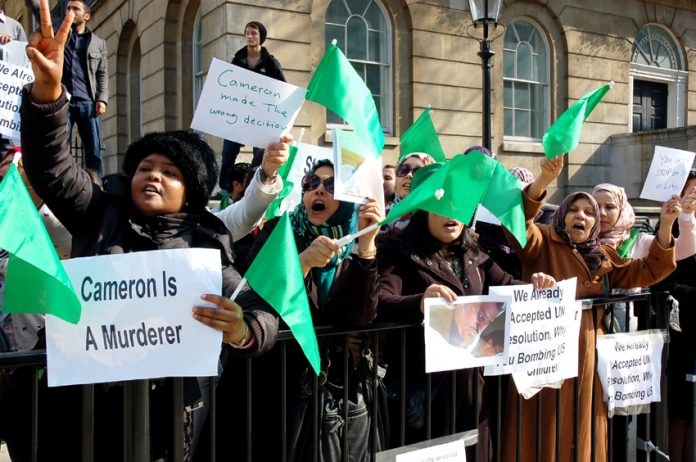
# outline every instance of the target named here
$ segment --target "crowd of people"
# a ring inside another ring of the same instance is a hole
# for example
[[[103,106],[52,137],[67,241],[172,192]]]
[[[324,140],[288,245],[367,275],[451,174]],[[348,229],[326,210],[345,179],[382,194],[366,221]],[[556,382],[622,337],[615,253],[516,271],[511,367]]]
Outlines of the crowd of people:
[[[574,191],[553,208],[543,202],[563,168],[563,157],[541,161],[538,177],[522,167],[510,170],[522,182],[527,241],[523,248],[502,226],[469,223],[421,210],[365,233],[344,247],[336,241],[382,221],[387,212],[444,166],[427,153],[414,152],[383,168],[385,211],[374,197],[359,205],[334,199],[334,165],[329,161],[314,162],[301,181],[302,201],[289,215],[314,324],[359,328],[374,322],[396,322],[414,325],[405,350],[394,332],[383,333],[380,358],[371,358],[369,338],[353,333],[345,343],[321,339],[322,381],[340,392],[322,394],[322,412],[337,412],[346,386],[354,405],[366,394],[354,379],[363,365],[388,364],[387,374],[381,377],[388,402],[378,418],[364,402],[347,429],[352,460],[367,460],[369,452],[397,446],[398,438],[389,436],[402,420],[403,397],[407,443],[478,428],[478,451],[469,453],[470,460],[554,460],[557,450],[564,462],[577,450],[580,460],[607,460],[607,408],[597,383],[595,339],[609,330],[636,330],[632,321],[620,326],[604,322],[603,309],[583,312],[580,326],[577,406],[573,382],[563,383],[559,410],[555,390],[542,389],[539,402],[522,399],[511,381],[501,404],[480,368],[426,375],[423,322],[425,298],[439,297],[453,303],[459,296],[486,295],[492,286],[532,283],[535,288],[549,288],[562,279],[577,278],[577,299],[660,285],[679,300],[682,332],[672,332],[673,351],[667,369],[670,397],[670,460],[690,460],[693,449],[691,395],[683,376],[693,371],[695,350],[688,339],[696,324],[691,311],[696,255],[696,170],[692,172],[681,194],[663,204],[656,235],[634,231],[635,215],[621,186],[600,183],[591,193]],[[121,174],[102,177],[98,142],[80,167],[70,154],[71,121],[77,121],[82,139],[99,128],[79,128],[83,114],[92,119],[104,113],[108,91],[97,82],[105,70],[103,42],[85,28],[90,8],[81,0],[70,0],[64,22],[54,35],[46,0],[41,4],[41,31],[31,35],[27,51],[36,79],[23,89],[21,147],[9,149],[0,162],[0,178],[15,161],[61,258],[68,258],[181,248],[218,249],[223,280],[221,294],[201,294],[207,305],[192,307],[192,318],[224,333],[215,404],[211,404],[205,384],[194,379],[184,380],[184,460],[206,461],[214,451],[219,460],[237,459],[249,449],[257,460],[279,460],[283,450],[295,461],[312,460],[312,428],[318,427],[319,460],[341,460],[342,437],[335,420],[315,422],[309,408],[312,372],[298,346],[291,344],[282,357],[276,341],[283,324],[275,309],[248,287],[231,301],[245,271],[277,225],[277,218],[264,222],[265,212],[284,187],[278,172],[289,158],[290,135],[255,153],[252,164],[234,163],[241,146],[228,140],[224,146],[220,174],[214,152],[204,139],[192,131],[155,132],[134,141],[126,151]],[[39,384],[38,456],[43,460],[58,452],[68,461],[82,458],[81,389],[73,386],[48,388],[43,374]],[[14,462],[31,460],[31,370],[20,368],[0,375],[0,438],[6,442]],[[123,460],[123,388],[118,383],[95,387],[95,460]],[[152,460],[171,460],[176,442],[172,440],[172,379],[157,379],[150,386],[150,443]],[[466,349],[499,316],[500,304],[472,304],[443,321],[442,336]],[[42,316],[0,313],[2,346],[7,350],[32,350],[46,347]],[[268,34],[262,23],[253,20],[244,27],[247,45],[234,55],[239,65],[284,81],[279,63],[261,46]],[[496,404],[503,406],[501,454],[496,454],[491,422]],[[253,432],[256,436],[247,448],[246,383],[252,383]],[[283,394],[280,381],[272,378],[282,366],[286,371],[287,421],[277,418]],[[216,183],[224,193],[216,209],[207,208]],[[277,445],[283,424],[289,425],[289,448]],[[378,419],[381,432],[375,442],[368,433],[371,418]],[[8,254],[0,254],[0,301]],[[545,430],[560,426],[560,440],[552,430],[537,438],[537,418]],[[85,51],[96,58],[81,69]],[[518,417],[524,422],[525,432],[517,434]],[[251,371],[244,363],[250,357],[257,358]],[[427,411],[432,412],[432,426],[426,429]],[[404,355],[409,359],[405,372],[401,370]],[[347,382],[339,372],[350,370]],[[493,158],[492,151],[475,147]],[[215,422],[208,411],[215,406]]]

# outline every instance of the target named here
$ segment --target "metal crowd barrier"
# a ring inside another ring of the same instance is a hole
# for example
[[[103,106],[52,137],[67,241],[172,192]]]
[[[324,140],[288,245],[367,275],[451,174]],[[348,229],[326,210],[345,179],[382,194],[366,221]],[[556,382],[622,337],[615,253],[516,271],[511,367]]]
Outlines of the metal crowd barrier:
[[[635,453],[625,437],[628,432],[630,418],[609,418],[608,449],[607,459],[611,461],[646,460],[660,460],[661,454],[667,453],[667,388],[664,367],[670,349],[667,343],[663,351],[662,402],[653,404],[650,413],[632,417],[637,423],[637,436]],[[130,462],[150,461],[150,454],[148,404],[148,380],[124,382],[124,460]],[[289,331],[281,331],[276,348],[280,348],[282,400],[281,414],[282,430],[280,435],[253,435],[250,429],[254,411],[249,404],[254,390],[250,375],[256,360],[246,359],[247,376],[246,389],[246,461],[256,460],[252,451],[252,438],[273,439],[268,444],[280,444],[283,449],[288,447],[287,370],[286,359],[287,341],[293,341]],[[638,329],[666,328],[669,320],[665,302],[667,293],[643,293],[635,295],[603,298],[585,301],[584,309],[621,302],[633,302],[638,320]],[[374,357],[379,358],[381,354],[380,334],[384,332],[398,333],[397,337],[404,352],[410,332],[422,327],[417,326],[381,323],[350,331],[329,327],[316,327],[319,339],[329,336],[343,338],[344,366],[344,379],[348,378],[348,335],[362,331],[369,336]],[[89,462],[94,461],[94,387],[100,385],[84,385],[82,389],[82,461]],[[495,414],[494,426],[490,429],[493,448],[492,460],[501,461],[501,444],[505,402],[504,383],[510,377],[497,377],[489,382],[497,384],[492,391],[496,404],[490,411]],[[172,407],[174,418],[172,430],[176,443],[171,460],[177,462],[184,461],[183,437],[184,431],[183,379],[175,377]],[[391,436],[388,448],[398,448],[406,443],[406,370],[409,360],[402,354],[400,384],[400,418],[390,423]],[[29,367],[37,371],[46,364],[45,350],[16,353],[0,353],[0,369],[8,368]],[[33,373],[32,401],[29,405],[32,418],[32,461],[37,460],[37,434],[39,413],[37,373]],[[451,433],[455,433],[457,419],[456,398],[458,393],[467,393],[463,386],[456,386],[456,371],[451,371]],[[431,374],[428,374],[427,383],[425,427],[426,440],[432,438],[431,387]],[[215,429],[216,377],[209,377],[208,382],[210,393],[208,404],[211,427]],[[312,410],[316,416],[319,410],[317,399],[319,382],[316,376],[313,381],[313,399]],[[318,420],[314,418],[314,460],[318,460]],[[373,443],[378,439],[376,419],[372,418],[369,430]],[[373,396],[378,392],[377,367],[372,367]],[[210,431],[211,461],[215,461],[215,431]],[[537,418],[537,448],[541,446],[543,423]],[[476,443],[476,428],[466,434],[467,445]],[[347,453],[348,443],[347,432],[344,432],[343,445],[344,460],[348,460]],[[373,400],[371,410],[374,417],[378,412],[377,401]],[[394,460],[378,456],[373,452],[370,460]],[[557,394],[557,415],[562,405],[559,390]],[[600,399],[601,391],[593,390],[592,400]],[[477,404],[473,422],[478,422],[480,408]],[[474,380],[473,396],[478,396],[478,382]],[[518,436],[523,430],[522,422],[517,421]],[[343,410],[344,421],[348,422],[348,407]],[[575,408],[580,399],[576,383]],[[578,440],[577,411],[574,440]],[[559,441],[560,428],[557,424],[555,441]],[[344,387],[344,400],[348,401],[348,387]],[[283,453],[282,462],[287,461],[287,454]],[[557,447],[555,460],[559,460],[559,451]],[[578,462],[577,445],[574,460]],[[537,449],[537,460],[542,460]],[[592,434],[594,448],[594,428]]]

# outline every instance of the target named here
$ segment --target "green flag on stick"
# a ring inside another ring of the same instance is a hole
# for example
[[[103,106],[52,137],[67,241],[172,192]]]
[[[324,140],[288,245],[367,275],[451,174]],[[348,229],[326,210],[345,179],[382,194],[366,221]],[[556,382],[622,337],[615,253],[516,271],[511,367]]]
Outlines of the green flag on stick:
[[[544,135],[542,140],[547,160],[557,157],[571,151],[576,148],[579,142],[583,124],[600,101],[613,85],[613,81],[582,96],[579,100],[565,111],[561,115],[552,125]]]
[[[245,278],[252,289],[276,310],[290,329],[317,375],[320,373],[320,359],[317,341],[311,315],[299,258],[288,214],[284,213],[281,217],[267,240],[247,270]],[[282,267],[282,272],[276,269]]]
[[[65,271],[31,198],[17,169],[13,164],[0,184],[0,246],[9,253],[7,272],[4,291],[3,311],[7,313],[33,313],[52,314],[68,322],[75,324],[79,322],[81,314],[81,304]]]
[[[363,80],[337,46],[333,42],[328,48],[317,68],[309,84],[306,99],[321,104],[332,111],[345,120],[356,134],[373,150],[375,155],[379,157],[384,145],[384,138],[373,96]]]
[[[428,106],[419,117],[403,134],[400,141],[401,153],[398,162],[401,162],[408,154],[416,152],[423,152],[429,154],[438,162],[446,162],[446,157],[432,120],[430,108]]]
[[[497,161],[478,151],[473,151],[466,155],[457,155],[444,164],[433,164],[420,169],[412,181],[412,186],[410,194],[394,206],[381,224],[387,223],[416,210],[423,210],[458,220],[466,224],[470,222],[480,202],[500,219],[502,224],[511,232],[522,246],[526,245],[526,233],[521,188],[516,178],[511,174]],[[422,175],[430,175],[421,181]]]
[[[298,152],[298,148],[294,146],[290,146],[288,161],[279,168],[277,173],[283,181],[283,187],[278,196],[269,206],[266,213],[266,219],[268,220],[281,215],[280,207],[283,201],[291,192],[295,184],[286,180],[291,169],[296,156]]]

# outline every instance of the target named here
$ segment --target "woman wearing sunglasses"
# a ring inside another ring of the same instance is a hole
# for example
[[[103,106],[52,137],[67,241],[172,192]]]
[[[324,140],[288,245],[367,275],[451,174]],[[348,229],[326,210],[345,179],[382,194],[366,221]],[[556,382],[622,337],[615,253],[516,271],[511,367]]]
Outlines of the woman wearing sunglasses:
[[[337,247],[336,240],[383,219],[383,213],[376,199],[370,197],[363,206],[334,199],[334,170],[331,161],[323,160],[316,163],[301,181],[302,201],[290,215],[314,325],[357,326],[371,322],[376,317],[379,279],[377,269],[375,240],[376,230],[362,236],[356,241],[342,248]],[[254,420],[256,434],[267,434],[268,438],[280,440],[280,385],[281,355],[280,348],[276,348],[263,358],[263,367],[254,367],[254,395],[259,398],[253,402],[254,412],[267,417]],[[238,367],[228,363],[220,379],[217,396],[217,457],[222,460],[239,455],[240,448],[228,435],[244,430],[246,423],[244,415],[233,415],[227,411],[245,390],[238,377]],[[293,429],[307,428],[309,416],[300,409],[294,409],[292,403],[301,402],[300,391],[308,364],[296,341],[287,343],[287,382],[289,423]],[[280,460],[280,445],[269,445],[262,438],[253,448],[254,460]],[[252,261],[278,223],[275,218],[264,225],[249,253],[248,262]],[[331,374],[328,380],[335,382],[341,379],[343,354],[331,355]],[[343,338],[331,340],[322,336],[320,346],[322,365],[328,364],[327,354],[331,346],[326,344],[327,340],[333,342],[333,347],[343,347]],[[292,435],[295,460],[305,460],[309,457],[303,450],[299,435]],[[203,447],[196,460],[208,460],[207,449]],[[296,422],[304,417],[305,421],[301,425]]]
[[[409,154],[398,163],[395,170],[396,178],[396,182],[394,198],[385,207],[387,213],[401,200],[409,194],[413,177],[418,170],[426,165],[433,164],[435,161],[433,157],[426,153],[418,152],[414,152]],[[406,227],[410,216],[407,215],[382,227],[382,233],[397,234]]]

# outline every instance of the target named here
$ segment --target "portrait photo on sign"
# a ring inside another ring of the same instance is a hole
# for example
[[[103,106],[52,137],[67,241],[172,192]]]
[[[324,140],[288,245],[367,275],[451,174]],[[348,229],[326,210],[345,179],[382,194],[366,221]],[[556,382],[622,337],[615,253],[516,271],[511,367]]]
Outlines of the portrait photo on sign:
[[[426,372],[430,372],[497,364],[505,361],[508,343],[508,336],[506,332],[506,320],[509,297],[495,296],[471,296],[467,297],[459,297],[453,304],[439,298],[425,299]]]

